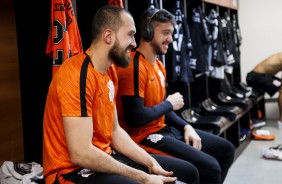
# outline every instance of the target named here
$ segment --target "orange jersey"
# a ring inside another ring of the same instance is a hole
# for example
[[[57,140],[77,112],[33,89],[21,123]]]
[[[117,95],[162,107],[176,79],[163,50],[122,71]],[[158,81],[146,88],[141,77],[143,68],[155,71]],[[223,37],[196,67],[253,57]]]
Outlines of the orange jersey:
[[[110,147],[112,136],[114,117],[114,110],[117,85],[117,77],[115,69],[113,65],[108,69],[106,74],[102,74],[95,69],[92,64],[89,57],[82,53],[81,53],[64,61],[54,77],[50,85],[45,107],[43,128],[44,132],[43,137],[43,165],[44,173],[47,183],[53,182],[57,173],[64,174],[79,168],[71,162],[65,139],[63,123],[63,117],[93,117],[93,135],[92,142],[94,146],[111,155],[112,151]]]
[[[124,8],[123,1],[124,0],[108,0],[108,4],[119,7]]]
[[[166,90],[165,84],[166,84],[165,78],[166,74],[165,68],[160,60],[156,59],[156,63],[153,65],[140,54],[137,63],[133,60],[136,54],[136,51],[132,51],[131,56],[131,62],[127,68],[118,68],[118,75],[119,85],[117,105],[119,121],[120,125],[127,131],[134,141],[138,143],[148,135],[155,132],[159,130],[165,126],[164,122],[166,118],[163,116],[155,120],[144,126],[136,128],[131,128],[127,126],[124,120],[123,109],[122,107],[121,96],[134,96],[136,95],[144,99],[144,106],[151,107],[163,102],[165,96]],[[134,66],[138,63],[138,67]],[[136,76],[134,78],[134,72]],[[157,93],[153,92],[157,91]]]
[[[79,53],[83,52],[82,44],[80,34],[71,0],[52,0],[51,9],[51,18],[50,27],[46,50],[46,54],[50,55],[53,60],[53,75],[54,75],[64,60]]]

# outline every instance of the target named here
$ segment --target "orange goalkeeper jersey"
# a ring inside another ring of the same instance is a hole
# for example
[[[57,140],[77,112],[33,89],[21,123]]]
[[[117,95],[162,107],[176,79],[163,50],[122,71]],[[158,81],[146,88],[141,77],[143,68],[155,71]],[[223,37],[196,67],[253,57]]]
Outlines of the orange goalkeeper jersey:
[[[148,107],[154,106],[164,101],[166,90],[165,84],[166,84],[165,78],[166,74],[165,68],[160,60],[156,59],[155,65],[153,65],[140,54],[136,61],[135,60],[136,53],[140,53],[132,50],[131,57],[131,62],[127,68],[119,68],[118,71],[119,88],[118,89],[118,98],[117,102],[119,122],[122,127],[127,131],[134,141],[138,143],[148,135],[155,132],[159,130],[165,126],[164,122],[166,118],[163,116],[155,120],[144,126],[136,128],[131,128],[125,123],[122,105],[121,96],[134,96],[136,95],[144,99],[144,105]],[[138,67],[135,66],[138,65]]]
[[[114,65],[113,65],[108,69],[106,74],[102,74],[95,69],[92,64],[89,57],[85,53],[81,53],[64,61],[54,77],[50,85],[45,107],[43,128],[44,132],[43,137],[43,165],[44,173],[47,183],[53,182],[57,173],[65,174],[78,168],[71,162],[65,139],[63,123],[63,117],[93,117],[93,132],[92,144],[108,154],[111,154],[112,151],[110,147],[112,136],[114,117],[114,110],[117,85],[117,77]]]
[[[50,55],[53,60],[53,77],[56,72],[61,64],[68,58],[77,54],[83,52],[82,44],[80,34],[71,0],[52,0],[51,9],[51,13],[50,28],[48,37],[47,41],[46,54]]]

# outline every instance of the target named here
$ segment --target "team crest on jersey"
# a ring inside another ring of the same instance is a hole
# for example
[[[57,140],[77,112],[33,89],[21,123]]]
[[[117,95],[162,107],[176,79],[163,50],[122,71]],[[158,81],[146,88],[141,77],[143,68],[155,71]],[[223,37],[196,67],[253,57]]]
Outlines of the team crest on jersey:
[[[147,140],[149,140],[154,143],[156,143],[162,139],[163,137],[163,135],[159,134],[150,134],[147,138]]]
[[[159,70],[158,73],[159,74],[162,87],[165,87],[165,78],[162,72]]]
[[[78,174],[78,175],[82,175],[81,176],[86,178],[93,174],[94,174],[94,172],[88,169],[83,169],[79,171]]]
[[[109,98],[112,103],[114,99],[114,97],[115,89],[112,81],[110,80],[109,80],[107,85],[109,89]]]

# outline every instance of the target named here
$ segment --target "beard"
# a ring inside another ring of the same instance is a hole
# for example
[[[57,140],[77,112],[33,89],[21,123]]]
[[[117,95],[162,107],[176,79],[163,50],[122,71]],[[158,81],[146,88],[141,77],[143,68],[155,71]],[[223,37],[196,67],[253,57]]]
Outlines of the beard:
[[[167,53],[163,51],[162,51],[161,47],[155,42],[153,40],[151,43],[151,46],[156,54],[157,55],[163,55]]]
[[[127,55],[127,50],[133,48],[131,45],[129,46],[125,49],[123,49],[120,45],[118,40],[117,40],[114,45],[109,52],[109,57],[112,61],[113,59],[114,64],[116,64],[116,65],[124,68],[128,66],[130,62],[130,56]]]

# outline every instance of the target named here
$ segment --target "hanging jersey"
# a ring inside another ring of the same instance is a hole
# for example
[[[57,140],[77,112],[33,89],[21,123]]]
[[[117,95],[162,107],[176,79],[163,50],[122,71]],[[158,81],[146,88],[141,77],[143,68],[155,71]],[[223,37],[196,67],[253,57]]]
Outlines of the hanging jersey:
[[[224,52],[222,46],[222,39],[220,27],[221,27],[220,24],[218,17],[219,17],[217,12],[214,10],[212,8],[208,16],[208,19],[212,35],[212,42],[211,46],[212,52],[211,50],[210,67],[210,71],[209,76],[213,77],[214,78],[223,79],[224,77],[224,66],[225,62],[224,57]]]
[[[119,121],[120,125],[127,131],[134,141],[138,143],[150,134],[155,132],[159,130],[165,126],[164,121],[164,116],[161,117],[141,127],[136,128],[132,128],[127,125],[124,119],[121,97],[124,96],[136,96],[140,97],[144,99],[144,105],[147,107],[151,107],[156,105],[163,101],[165,96],[166,90],[165,82],[166,73],[165,69],[161,61],[157,59],[153,66],[137,49],[137,51],[132,51],[130,65],[126,68],[119,68],[118,71],[119,88],[118,93],[117,105]],[[158,93],[152,93],[152,91],[158,91]]]
[[[222,41],[221,24],[218,13],[214,10],[212,9],[209,14],[208,19],[211,28],[212,38],[212,60],[211,65],[216,67],[225,66],[224,53],[222,46],[223,45]]]
[[[240,62],[240,48],[242,40],[242,38],[240,28],[238,22],[238,18],[237,14],[233,14],[232,19],[233,28],[234,32],[233,30],[234,34],[234,39],[236,50],[237,57],[239,64]]]
[[[211,40],[211,36],[209,32],[207,23],[206,18],[201,9],[201,7],[195,7],[192,11],[192,19],[190,23],[191,33],[192,44],[193,48],[192,51],[192,55],[190,63],[190,67],[198,72],[199,72],[203,73],[208,71],[208,69],[209,49]]]
[[[158,0],[148,0],[148,8],[155,8],[160,9],[160,6]]]
[[[232,23],[228,14],[226,11],[222,19],[223,36],[224,38],[226,50],[227,64],[228,65],[234,67],[239,67],[239,60],[238,56],[236,52],[236,49],[234,37],[235,35]]]
[[[51,9],[51,17],[50,28],[48,37],[47,41],[46,54],[50,55],[53,60],[53,77],[56,72],[65,59],[69,58],[79,53],[83,52],[80,34],[75,15],[73,6],[71,0],[52,0]]]
[[[110,146],[111,144],[114,118],[115,98],[117,86],[117,78],[114,66],[110,67],[105,74],[102,74],[95,69],[92,64],[89,57],[82,53],[65,60],[59,69],[53,79],[50,85],[47,99],[45,109],[43,131],[44,131],[43,154],[43,161],[44,175],[49,184],[54,179],[58,171],[62,174],[75,170],[78,167],[71,162],[64,134],[63,117],[93,117],[93,133],[92,144],[109,155],[112,151]],[[86,54],[90,54],[88,50]]]
[[[189,85],[193,81],[193,77],[189,63],[190,63],[190,59],[192,52],[192,42],[191,40],[186,18],[183,13],[180,1],[176,1],[176,7],[173,13],[175,17],[176,22],[175,27],[173,34],[173,43],[170,45],[171,49],[170,49],[172,53],[171,62],[166,62],[168,63],[166,69],[168,72],[169,70],[168,75],[167,77],[168,81],[172,83],[178,80],[182,81],[185,85]]]
[[[123,1],[124,0],[108,0],[108,4],[111,5],[119,7],[124,8]]]

